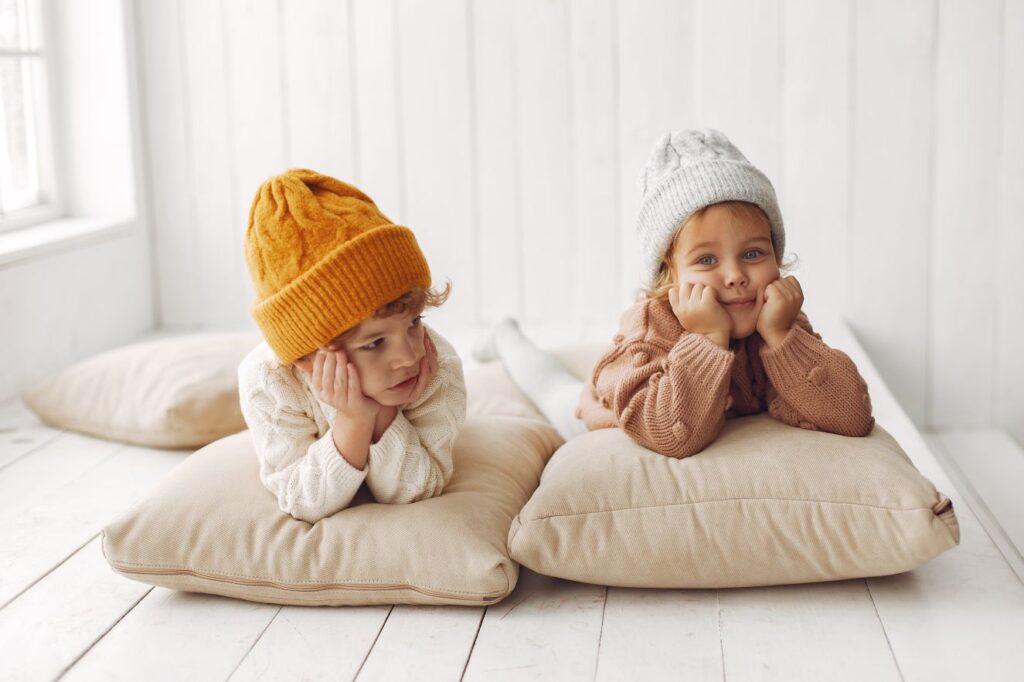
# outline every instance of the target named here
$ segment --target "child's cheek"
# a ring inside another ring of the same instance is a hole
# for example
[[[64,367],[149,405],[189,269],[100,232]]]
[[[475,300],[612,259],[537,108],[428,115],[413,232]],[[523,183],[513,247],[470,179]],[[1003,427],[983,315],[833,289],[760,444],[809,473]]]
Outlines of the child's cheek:
[[[690,284],[702,284],[713,289],[720,298],[721,295],[721,291],[712,277],[707,276],[700,273],[692,272],[688,272],[681,277],[681,281]]]

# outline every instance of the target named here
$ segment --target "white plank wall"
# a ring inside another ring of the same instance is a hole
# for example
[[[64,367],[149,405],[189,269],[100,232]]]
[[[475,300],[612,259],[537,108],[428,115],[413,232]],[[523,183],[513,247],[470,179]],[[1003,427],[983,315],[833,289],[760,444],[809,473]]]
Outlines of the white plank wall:
[[[796,255],[810,310],[842,310],[912,417],[924,427],[999,425],[1024,439],[1024,364],[1015,341],[1024,330],[1016,309],[1024,288],[1013,258],[1021,250],[1024,203],[1024,138],[1015,124],[1024,114],[1024,11],[1019,0],[950,1],[670,0],[525,0],[511,4],[471,0],[223,1],[176,0],[137,5],[162,324],[173,328],[251,326],[247,311],[252,295],[240,249],[249,205],[260,181],[291,166],[308,166],[353,182],[369,193],[388,216],[415,229],[439,283],[451,279],[454,293],[433,324],[452,330],[515,314],[529,325],[613,324],[639,285],[637,250],[631,233],[639,203],[635,180],[655,140],[666,131],[698,126],[722,128],[776,184],[787,225],[787,253]]]
[[[514,27],[517,41],[516,60],[519,111],[518,142],[521,159],[521,229],[524,266],[522,273],[524,298],[523,317],[527,322],[556,321],[571,315],[572,283],[570,254],[578,247],[572,227],[572,205],[570,109],[572,91],[569,50],[570,4],[561,0],[522,0],[515,3]]]
[[[995,326],[995,423],[1009,430],[1019,444],[1024,444],[1024,380],[1024,355],[1019,348],[1024,337],[1024,317],[1020,313],[1020,268],[1019,255],[1024,252],[1024,191],[1024,126],[1019,125],[1024,118],[1024,2],[1016,0],[1006,5],[1004,17],[1003,62],[1003,116],[1000,123],[1003,134],[1000,162],[1001,172],[999,189],[1000,207],[995,253],[998,305]]]
[[[560,259],[559,266],[570,267],[573,276],[571,315],[567,317],[575,324],[606,321],[609,302],[615,300],[619,291],[619,266],[616,249],[608,247],[617,243],[622,231],[618,217],[620,200],[617,139],[618,134],[617,89],[617,53],[614,0],[574,0],[569,4],[570,26],[570,71],[572,78],[569,139],[571,152],[573,252]]]
[[[620,263],[618,308],[625,308],[638,288],[640,277],[639,254],[633,234],[633,228],[641,202],[637,180],[655,142],[665,132],[705,125],[696,119],[693,93],[695,80],[693,51],[689,38],[695,14],[694,0],[653,0],[626,4],[620,0],[616,0],[618,30],[617,39],[619,58],[618,78],[619,174],[620,209],[619,218],[619,240],[611,247],[618,250]]]
[[[401,149],[400,100],[398,96],[399,74],[397,70],[394,3],[390,0],[350,0],[352,7],[350,43],[354,51],[352,80],[354,85],[356,177],[357,184],[373,198],[385,214],[398,223],[405,223],[405,213]]]
[[[1003,62],[1002,31],[1003,3],[999,0],[980,0],[967,4],[945,0],[939,3],[935,98],[935,169],[929,293],[931,304],[930,335],[934,343],[929,357],[931,382],[929,422],[936,425],[982,426],[990,422],[993,406],[994,346],[997,272],[991,266],[996,249],[999,165],[1002,138],[1000,89]]]
[[[404,190],[404,223],[413,228],[428,260],[434,280],[441,286],[447,278],[453,282],[453,291],[448,303],[436,312],[430,312],[434,324],[476,318],[478,289],[473,285],[477,274],[474,208],[474,189],[470,97],[470,56],[468,50],[468,16],[466,0],[436,0],[430,3],[400,0],[395,3],[397,32],[404,38],[398,43],[400,83],[398,111],[404,150],[401,166]]]
[[[808,283],[806,300],[809,310],[823,306],[847,310],[847,261],[834,256],[848,252],[850,157],[850,57],[853,23],[852,4],[806,0],[787,0],[782,18],[782,102],[780,139],[782,150],[779,175],[775,183],[784,212],[788,245],[786,260],[795,252],[798,258],[795,271],[800,280]]]
[[[521,168],[518,143],[518,100],[519,86],[515,68],[517,45],[512,31],[507,28],[514,19],[514,3],[499,2],[495,3],[470,3],[468,8],[473,20],[469,38],[472,45],[472,99],[476,136],[474,151],[477,197],[475,218],[477,230],[477,273],[470,285],[477,288],[478,314],[481,321],[492,322],[506,314],[522,316],[523,289],[520,224]]]
[[[233,150],[230,134],[228,93],[225,86],[226,56],[224,37],[224,18],[220,4],[197,0],[184,0],[179,4],[181,33],[178,37],[187,87],[186,130],[189,137],[185,144],[193,150],[189,157],[188,186],[191,208],[191,231],[201,236],[202,246],[191,265],[199,283],[194,311],[182,321],[171,320],[169,311],[164,311],[164,324],[171,327],[183,324],[209,328],[233,326],[244,317],[244,311],[249,301],[247,277],[241,255],[239,234],[245,229],[247,214],[238,214],[235,208],[236,172],[232,164]]]
[[[932,185],[932,114],[936,8],[932,0],[913,0],[893,4],[885,0],[858,0],[855,6],[851,159],[850,231],[848,237],[849,280],[847,318],[910,416],[918,424],[925,423],[927,408],[929,332],[929,285],[928,281]]]
[[[777,188],[782,185],[781,160],[784,142],[781,136],[782,80],[781,40],[782,10],[780,0],[697,0],[689,34],[695,48],[693,93],[696,125],[717,128],[725,132],[751,162],[762,170]],[[673,69],[668,65],[669,77]]]

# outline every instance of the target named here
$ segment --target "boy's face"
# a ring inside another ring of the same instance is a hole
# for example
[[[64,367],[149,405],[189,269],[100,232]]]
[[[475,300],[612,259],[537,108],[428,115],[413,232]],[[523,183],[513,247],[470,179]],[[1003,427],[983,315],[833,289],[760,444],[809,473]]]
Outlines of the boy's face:
[[[344,342],[338,336],[322,348],[330,351],[343,350],[349,361],[355,365],[364,395],[386,406],[398,406],[408,402],[420,371],[420,362],[425,354],[424,329],[419,311],[412,311],[407,313],[384,318],[371,318],[362,322]],[[310,353],[294,363],[305,372],[311,372],[315,353]]]
[[[755,332],[757,320],[763,305],[765,287],[781,277],[771,238],[770,224],[765,216],[759,212],[747,218],[746,212],[734,212],[722,204],[714,204],[688,222],[681,231],[676,241],[671,259],[678,282],[701,283],[713,289],[719,302],[729,314],[733,324],[732,338],[744,338]]]

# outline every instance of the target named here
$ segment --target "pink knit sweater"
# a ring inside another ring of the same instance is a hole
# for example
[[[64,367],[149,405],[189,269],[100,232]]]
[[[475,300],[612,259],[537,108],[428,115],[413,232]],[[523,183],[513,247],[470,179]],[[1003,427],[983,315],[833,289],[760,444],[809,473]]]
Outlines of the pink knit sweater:
[[[757,332],[744,339],[733,339],[726,351],[703,335],[684,331],[665,299],[638,302],[623,314],[614,347],[599,359],[583,389],[577,415],[591,429],[620,427],[641,446],[671,457],[686,457],[701,451],[718,436],[727,418],[758,413],[767,409],[771,416],[793,426],[848,436],[866,436],[874,425],[867,387],[853,362],[843,352],[828,347],[813,330],[803,312],[778,348],[770,349]]]

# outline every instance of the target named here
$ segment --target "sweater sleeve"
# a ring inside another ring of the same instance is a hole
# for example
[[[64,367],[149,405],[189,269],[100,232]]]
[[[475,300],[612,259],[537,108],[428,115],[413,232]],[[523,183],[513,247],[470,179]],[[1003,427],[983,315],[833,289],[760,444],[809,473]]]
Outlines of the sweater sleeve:
[[[378,441],[370,446],[367,470],[367,484],[377,502],[393,504],[413,502],[440,495],[453,475],[453,445],[466,416],[466,392],[461,361],[448,342],[433,332],[432,337],[438,349],[438,371],[422,396],[399,411],[392,423]]]
[[[315,419],[303,409],[300,387],[284,375],[285,370],[264,365],[255,367],[243,365],[238,373],[242,413],[249,428],[259,461],[261,482],[275,495],[280,509],[298,519],[313,523],[349,506],[367,473],[355,468],[344,459],[334,446],[332,429],[318,439]]]
[[[759,352],[772,388],[767,395],[770,415],[788,424],[811,430],[821,430],[845,436],[864,436],[871,432],[874,422],[867,386],[852,360],[844,353],[828,346],[812,328],[806,317],[801,313],[781,344],[773,349],[764,344]]]
[[[684,332],[668,351],[654,343],[638,340],[615,349],[606,357],[605,364],[597,373],[596,392],[603,405],[609,402],[621,428],[638,444],[664,455],[681,458],[695,454],[712,442],[724,425],[730,378],[734,354],[718,346],[702,335]]]

